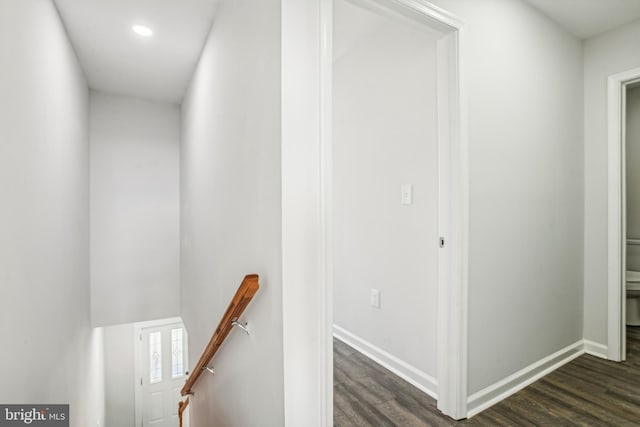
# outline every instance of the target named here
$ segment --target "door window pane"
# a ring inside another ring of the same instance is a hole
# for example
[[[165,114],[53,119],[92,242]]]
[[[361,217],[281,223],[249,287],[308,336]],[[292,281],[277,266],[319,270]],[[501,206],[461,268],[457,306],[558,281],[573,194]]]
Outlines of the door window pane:
[[[162,345],[161,331],[149,333],[149,356],[150,354],[149,367],[150,376],[149,380],[150,384],[153,384],[162,381]]]
[[[171,365],[172,369],[172,378],[176,378],[182,376],[184,371],[183,338],[183,328],[177,329],[171,329],[172,354],[171,355],[172,361]]]

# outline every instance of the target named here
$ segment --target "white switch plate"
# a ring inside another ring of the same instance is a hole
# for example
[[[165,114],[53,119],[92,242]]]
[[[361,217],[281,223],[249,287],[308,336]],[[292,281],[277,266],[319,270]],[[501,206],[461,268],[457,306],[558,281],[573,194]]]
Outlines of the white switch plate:
[[[412,184],[402,184],[401,187],[401,204],[404,205],[411,205],[413,202],[413,188]]]
[[[371,289],[371,306],[378,308],[380,308],[380,291],[376,289]]]

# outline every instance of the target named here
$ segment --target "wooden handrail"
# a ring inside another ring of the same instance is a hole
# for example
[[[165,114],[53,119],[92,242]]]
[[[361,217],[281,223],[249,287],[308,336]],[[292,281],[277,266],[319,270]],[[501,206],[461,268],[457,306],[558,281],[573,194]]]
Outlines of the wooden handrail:
[[[187,397],[186,401],[182,401],[178,402],[179,427],[183,427],[183,413],[189,404],[189,398]]]
[[[219,348],[233,327],[233,321],[238,320],[259,288],[259,275],[252,274],[245,276],[243,280],[211,338],[199,360],[181,391],[182,396],[192,393],[192,388]]]

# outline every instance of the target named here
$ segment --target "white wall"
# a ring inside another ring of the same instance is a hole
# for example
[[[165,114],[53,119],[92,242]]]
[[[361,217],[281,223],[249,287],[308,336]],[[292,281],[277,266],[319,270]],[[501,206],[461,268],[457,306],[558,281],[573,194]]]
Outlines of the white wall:
[[[436,74],[436,38],[422,30],[397,19],[376,14],[343,1],[334,2],[333,134],[334,324],[435,378],[436,373],[438,257],[438,164]],[[400,205],[401,184],[413,184],[413,205]],[[370,305],[370,289],[381,290],[381,304],[379,309]]]
[[[627,189],[626,193],[627,219],[627,238],[636,239],[640,238],[640,166],[640,123],[640,87],[635,87],[627,91],[626,148],[626,183]],[[627,246],[627,270],[640,271],[640,246],[632,245]]]
[[[431,0],[437,5],[459,16],[465,23],[464,54],[465,67],[464,81],[468,121],[470,205],[469,294],[469,367],[468,392],[474,393],[583,338],[583,150],[582,43],[521,0]],[[322,114],[311,103],[322,80],[315,67],[322,51],[318,24],[323,10],[317,4],[296,6],[292,0],[285,3],[283,36],[296,41],[284,46],[283,73],[287,91],[283,101],[288,120],[283,121],[283,188],[286,192],[285,221],[295,212],[304,217],[285,224],[285,229],[307,231],[307,248],[296,254],[291,249],[302,248],[299,241],[288,234],[284,242],[285,264],[285,303],[295,297],[296,309],[285,306],[286,326],[296,319],[306,325],[302,313],[317,313],[317,295],[314,291],[314,280],[296,290],[297,282],[289,282],[289,268],[295,278],[316,276],[318,248],[316,221],[317,201],[321,199],[319,166],[322,153],[316,134],[322,123]],[[324,379],[313,375],[320,365],[311,353],[292,357],[299,369],[291,369],[306,380],[311,396],[323,387]],[[323,340],[322,329],[305,328],[308,342]],[[296,88],[309,97],[309,104],[292,93]],[[304,398],[301,407],[316,410],[311,399]],[[298,336],[295,329],[286,327],[285,338]],[[290,196],[304,193],[297,206]],[[287,393],[287,403],[295,401],[292,394]],[[288,346],[286,356],[296,353]],[[296,385],[290,375],[286,383]],[[287,267],[293,261],[298,267]],[[290,413],[301,415],[293,408]]]
[[[179,176],[180,109],[179,105],[146,101],[92,91],[90,99],[91,191],[91,283],[92,321],[94,325],[101,326],[172,317],[179,315],[180,305],[180,260],[179,247],[180,231]]]
[[[468,390],[470,394],[482,389],[582,338],[583,298],[583,249],[582,48],[580,42],[543,15],[523,2],[510,0],[436,0],[432,2],[459,16],[465,23],[465,82],[468,114],[470,210],[469,239],[469,367]]]
[[[135,423],[135,388],[134,331],[134,324],[124,324],[104,328],[104,359],[105,381],[105,427],[133,427]]]
[[[584,265],[584,338],[606,345],[607,341],[607,213],[608,206],[607,185],[608,176],[607,158],[607,80],[610,75],[640,67],[640,46],[638,42],[640,35],[640,21],[636,21],[625,26],[588,40],[584,44],[584,118],[585,152],[584,156],[585,168],[585,224],[584,228],[585,240]]]
[[[196,363],[245,274],[256,273],[260,275],[260,289],[244,315],[249,324],[251,336],[234,329],[214,358],[216,376],[203,375],[195,387],[190,406],[192,425],[254,426],[283,426],[283,390],[280,171],[280,2],[275,0],[256,2],[244,0],[223,0],[219,6],[218,13],[183,105],[181,169],[182,247],[182,317],[189,333],[190,367]]]
[[[45,0],[30,1],[5,0],[0,3],[0,160],[0,330],[4,343],[0,358],[0,401],[7,403],[70,403],[72,426],[104,425],[104,396],[102,348],[102,330],[91,330],[89,304],[89,213],[88,92],[85,79],[52,2]]]

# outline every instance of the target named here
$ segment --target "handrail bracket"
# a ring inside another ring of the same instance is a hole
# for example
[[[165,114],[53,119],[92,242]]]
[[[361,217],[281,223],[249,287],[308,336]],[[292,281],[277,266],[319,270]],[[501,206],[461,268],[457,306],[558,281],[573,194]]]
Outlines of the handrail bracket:
[[[248,324],[246,321],[244,324],[239,321],[237,320],[239,319],[234,319],[231,324],[233,328],[234,327],[237,327],[241,329],[248,335],[250,335],[250,332],[248,328]]]

